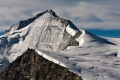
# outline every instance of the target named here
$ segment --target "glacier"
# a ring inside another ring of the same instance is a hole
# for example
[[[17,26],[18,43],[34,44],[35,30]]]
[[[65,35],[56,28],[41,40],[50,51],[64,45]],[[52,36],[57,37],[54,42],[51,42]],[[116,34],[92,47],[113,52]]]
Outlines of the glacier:
[[[78,74],[78,75],[82,76],[83,80],[120,80],[120,44],[120,40],[119,38],[115,38],[103,37],[95,35],[87,31],[80,29],[77,28],[70,20],[58,17],[53,10],[47,10],[43,12],[37,15],[37,16],[24,21],[20,21],[20,22],[14,25],[8,30],[6,32],[4,35],[0,36],[0,72],[5,69],[5,68],[8,64],[13,62],[17,57],[22,55],[28,48],[34,49],[37,53],[47,59],[64,67],[66,67],[71,71]]]

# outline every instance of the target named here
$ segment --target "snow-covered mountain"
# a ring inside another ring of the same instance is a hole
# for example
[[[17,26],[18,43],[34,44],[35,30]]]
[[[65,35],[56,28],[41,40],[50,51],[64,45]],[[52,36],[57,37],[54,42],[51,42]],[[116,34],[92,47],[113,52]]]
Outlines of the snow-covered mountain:
[[[77,29],[77,28],[71,21],[61,18],[59,18],[52,10],[48,10],[39,14],[41,14],[38,18],[38,16],[32,19],[29,19],[23,22],[21,22],[11,27],[7,32],[7,33],[0,38],[0,55],[7,57],[7,59],[11,62],[16,59],[16,57],[21,55],[22,53],[28,49],[28,47],[36,48],[41,49],[53,51],[60,51],[65,49],[70,45],[78,45],[77,41],[74,40],[82,33]],[[25,26],[23,26],[27,24],[29,25]],[[75,43],[77,44],[72,44]],[[29,23],[30,22],[32,23]]]
[[[48,10],[39,14],[35,17],[24,21],[21,21],[13,26],[8,30],[7,30],[6,34],[0,37],[0,58],[1,62],[5,60],[6,61],[7,59],[10,63],[13,61],[19,56],[23,54],[28,48],[31,48],[35,50],[38,54],[51,61],[65,67],[69,68],[70,71],[74,72],[83,77],[83,80],[119,80],[120,78],[120,70],[119,72],[120,64],[120,60],[119,56],[120,52],[119,46],[120,48],[119,41],[120,39],[110,38],[100,37],[93,34],[87,31],[79,29],[69,20],[62,18],[58,17],[52,10]],[[0,65],[4,65],[6,63],[1,63]],[[5,67],[0,66],[3,68],[1,70],[5,68]]]

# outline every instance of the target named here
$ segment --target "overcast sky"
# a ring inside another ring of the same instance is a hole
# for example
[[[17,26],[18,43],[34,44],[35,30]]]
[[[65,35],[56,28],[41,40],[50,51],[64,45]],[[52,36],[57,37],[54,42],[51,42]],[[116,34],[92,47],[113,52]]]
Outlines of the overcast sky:
[[[78,28],[87,29],[120,29],[120,0],[0,0],[0,32],[10,28],[12,25],[17,23],[21,20],[24,20],[32,17],[39,13],[48,9],[51,9],[56,12],[57,15],[64,18],[70,19]]]

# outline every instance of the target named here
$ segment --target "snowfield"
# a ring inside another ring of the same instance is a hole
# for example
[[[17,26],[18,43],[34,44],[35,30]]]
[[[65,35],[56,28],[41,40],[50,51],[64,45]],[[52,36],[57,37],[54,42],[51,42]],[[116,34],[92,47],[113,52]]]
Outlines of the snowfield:
[[[80,43],[83,43],[79,46],[71,46],[65,50],[60,52],[55,52],[38,49],[35,49],[38,54],[43,56],[43,57],[60,65],[65,67],[69,68],[69,70],[73,72],[78,74],[78,75],[82,76],[83,80],[120,80],[120,58],[118,57],[119,53],[119,46],[116,45],[112,43],[106,42],[110,40],[103,39],[99,37],[94,35],[94,37],[98,37],[97,38],[93,38],[93,34],[89,34],[83,30],[82,31],[84,35],[80,36],[81,39],[79,39]],[[98,41],[98,38],[100,38],[100,41]],[[116,41],[115,37],[114,39],[111,39]],[[109,39],[111,40],[110,37]],[[84,40],[84,44],[83,42]]]
[[[40,55],[47,59],[64,67],[67,67],[71,71],[78,74],[78,75],[82,76],[83,80],[120,80],[120,38],[116,38],[100,37],[93,34],[87,31],[79,29],[78,31],[75,26],[71,24],[66,25],[66,22],[64,25],[62,22],[67,20],[60,18],[56,17],[55,13],[53,13],[54,15],[48,14],[50,13],[49,11],[46,13],[42,13],[40,17],[36,18],[33,22],[26,26],[20,29],[18,29],[18,25],[15,25],[15,27],[11,28],[11,30],[7,33],[2,36],[0,36],[0,72],[6,68],[8,64],[15,60],[17,57],[22,55],[28,48],[32,48],[33,49]],[[63,33],[66,29],[67,33],[66,34],[70,35],[64,37],[69,39],[69,38],[73,37],[78,33],[76,32],[81,32],[81,34],[75,39],[79,44],[79,46],[70,46],[66,49],[62,51],[59,51],[61,50],[65,47],[66,47],[67,43],[63,39],[62,41]],[[58,45],[62,45],[62,47],[60,47],[60,50]],[[46,44],[48,44],[53,47],[50,47]],[[43,50],[44,48],[48,50]],[[55,38],[56,36],[57,38],[57,39]],[[53,26],[51,27],[48,26]],[[51,38],[51,43],[50,41]]]

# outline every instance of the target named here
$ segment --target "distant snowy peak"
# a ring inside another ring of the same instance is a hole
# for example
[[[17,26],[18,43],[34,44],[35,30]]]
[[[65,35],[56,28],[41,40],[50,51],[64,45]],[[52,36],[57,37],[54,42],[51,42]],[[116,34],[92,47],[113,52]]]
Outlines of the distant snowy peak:
[[[39,17],[43,16],[45,14],[46,16],[46,14],[50,16],[58,17],[55,12],[50,9],[48,10],[47,10],[43,12],[38,14],[34,17],[32,18],[27,19],[29,20],[23,20],[16,24],[15,24],[12,26],[11,27],[9,30],[6,30],[6,33],[9,33],[23,28],[27,26]]]
[[[71,43],[77,42],[75,40],[81,33],[77,27],[70,21],[66,19],[58,17],[52,10],[47,10],[44,14],[36,19],[30,26],[30,30],[29,35],[34,36],[32,37],[33,38],[29,37],[29,40],[31,40],[31,42],[27,44],[30,44],[29,47],[33,47],[40,48],[47,50],[54,51],[60,51],[65,49],[70,45],[75,45]]]
[[[24,21],[21,21],[17,24],[16,24],[9,29],[5,35],[0,38],[0,56],[4,57],[5,56],[11,62],[13,61],[25,51],[29,48],[44,49],[44,50],[55,51],[62,51],[66,49],[67,49],[68,46],[79,46],[79,44],[76,40],[81,34],[82,32],[69,20],[62,18],[58,17],[52,10],[47,10],[39,14],[35,17]]]

